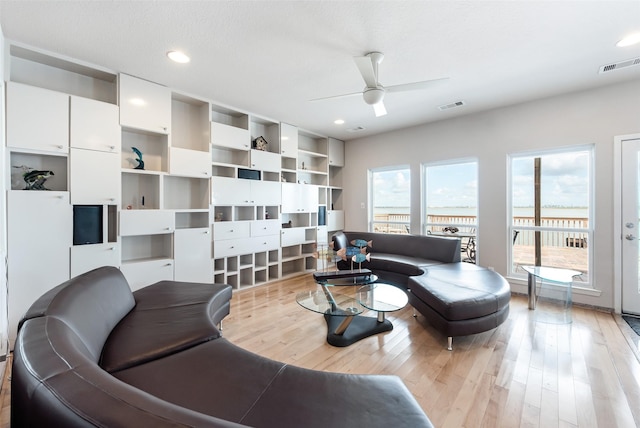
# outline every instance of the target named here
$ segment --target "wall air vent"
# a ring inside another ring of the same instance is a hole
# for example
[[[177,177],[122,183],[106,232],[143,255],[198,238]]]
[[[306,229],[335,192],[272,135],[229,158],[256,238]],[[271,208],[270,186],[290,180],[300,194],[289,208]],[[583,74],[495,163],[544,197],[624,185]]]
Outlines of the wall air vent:
[[[634,58],[618,62],[619,63],[608,64],[600,67],[599,74],[600,74],[632,66],[640,65],[640,57]]]
[[[463,101],[459,101],[455,102],[444,105],[439,106],[438,109],[441,111],[443,111],[451,109],[460,107],[465,105],[465,102]]]
[[[365,128],[361,126],[358,126],[353,128],[347,129],[347,132],[356,132],[363,131]]]

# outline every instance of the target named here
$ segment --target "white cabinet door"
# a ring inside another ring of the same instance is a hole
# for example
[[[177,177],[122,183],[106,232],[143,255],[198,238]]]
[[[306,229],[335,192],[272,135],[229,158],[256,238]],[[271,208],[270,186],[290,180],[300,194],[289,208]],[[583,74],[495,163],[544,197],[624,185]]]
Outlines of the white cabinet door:
[[[318,187],[314,185],[299,184],[300,199],[299,202],[300,211],[309,213],[318,211],[319,198]]]
[[[120,243],[108,243],[88,245],[77,245],[71,247],[71,271],[70,276],[74,277],[81,274],[102,266],[109,266],[120,267]]]
[[[174,232],[174,277],[176,281],[195,282],[212,282],[211,245],[211,236],[209,228],[195,228],[191,229],[179,229]]]
[[[251,148],[250,142],[251,142],[250,134],[249,130],[216,122],[211,122],[211,143],[216,146],[229,147],[238,150],[249,151]]]
[[[16,328],[20,319],[33,302],[48,290],[69,279],[70,271],[70,248],[72,244],[73,230],[72,222],[73,212],[69,200],[68,192],[40,191],[9,191],[7,198],[8,213],[7,226],[8,247],[10,251],[8,255],[8,309],[9,333],[12,343],[16,336]]]
[[[175,216],[172,211],[154,210],[124,210],[120,212],[120,235],[125,236],[148,235],[172,233],[175,228]]]
[[[340,230],[344,229],[344,210],[327,210],[327,227],[329,231],[333,231]]]
[[[67,153],[69,144],[69,95],[13,82],[7,82],[6,136],[8,147],[24,148],[59,153]]]
[[[174,276],[174,263],[172,259],[160,259],[141,262],[131,262],[122,265],[121,270],[129,284],[130,288],[134,291],[162,280],[173,280]]]
[[[121,149],[121,129],[119,123],[119,110],[118,106],[112,104],[75,96],[71,96],[70,117],[70,147],[101,151],[106,152],[120,153]]]
[[[330,166],[340,167],[344,167],[344,142],[340,140],[333,138],[329,138],[329,153],[328,157]]]
[[[300,199],[300,194],[299,185],[296,183],[286,183],[281,183],[281,209],[282,213],[295,213],[299,211]]]
[[[293,183],[281,183],[282,205],[282,212],[285,213],[317,212],[319,202],[318,187],[314,185],[310,185]]]
[[[119,74],[119,83],[120,126],[150,131],[154,133],[165,134],[170,134],[171,116],[171,92],[169,88],[155,83],[124,74]]]
[[[211,205],[246,205],[251,203],[251,180],[239,179],[224,177],[212,177],[211,184],[211,190],[212,194],[211,201]]]
[[[190,176],[200,178],[206,178],[211,176],[211,154],[208,152],[171,147],[170,152],[170,166],[169,170],[170,174],[184,176]]]
[[[281,123],[280,130],[280,139],[281,155],[286,157],[295,158],[297,157],[298,145],[298,131],[297,127],[285,123]]]
[[[281,182],[263,181],[251,181],[251,199],[255,205],[262,206],[277,205],[281,204]]]
[[[120,160],[119,153],[111,153],[73,148],[70,151],[70,187],[72,204],[110,204],[115,205],[119,204],[121,187]]]
[[[271,172],[275,172],[279,173],[281,169],[281,157],[278,153],[274,153],[265,151],[255,150],[252,149],[250,153],[251,157],[250,164],[252,169],[254,169]]]
[[[281,246],[284,247],[294,245],[301,244],[305,242],[305,228],[287,228],[281,230]]]

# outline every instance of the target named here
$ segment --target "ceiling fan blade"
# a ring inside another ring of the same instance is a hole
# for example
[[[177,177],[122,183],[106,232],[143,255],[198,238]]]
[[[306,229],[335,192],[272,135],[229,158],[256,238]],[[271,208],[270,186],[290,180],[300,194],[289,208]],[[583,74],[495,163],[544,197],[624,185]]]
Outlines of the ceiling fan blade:
[[[395,85],[391,86],[385,86],[384,88],[386,92],[397,92],[419,90],[426,89],[430,88],[436,84],[440,83],[449,79],[450,78],[442,78],[438,79],[435,79],[404,84]]]
[[[362,92],[357,92],[353,93],[339,95],[312,99],[308,101],[313,102],[328,100],[335,99],[346,98],[358,95],[362,97]]]
[[[354,60],[365,82],[367,87],[377,87],[378,85],[377,78],[372,59],[370,56],[366,56],[362,57],[354,57]]]
[[[386,115],[387,113],[386,109],[382,101],[381,101],[378,103],[373,105],[375,116],[378,117]]]

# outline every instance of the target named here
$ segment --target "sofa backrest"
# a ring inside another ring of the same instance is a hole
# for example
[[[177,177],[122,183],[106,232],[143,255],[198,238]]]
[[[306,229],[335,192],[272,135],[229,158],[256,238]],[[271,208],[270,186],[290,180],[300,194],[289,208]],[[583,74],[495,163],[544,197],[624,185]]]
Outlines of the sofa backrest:
[[[461,260],[460,253],[460,240],[456,238],[442,237],[427,235],[390,234],[374,232],[365,232],[345,231],[344,233],[349,243],[356,239],[360,239],[373,242],[369,251],[374,254],[377,252],[382,253],[390,253],[432,260],[439,261],[445,263],[458,262]]]
[[[49,302],[42,312],[47,316],[58,318],[72,329],[83,343],[89,353],[88,357],[95,362],[99,360],[104,343],[115,326],[135,305],[135,301],[128,283],[120,270],[114,267],[104,266],[78,276],[57,287],[57,292],[54,296],[45,295]],[[35,307],[42,307],[41,303],[35,302]]]

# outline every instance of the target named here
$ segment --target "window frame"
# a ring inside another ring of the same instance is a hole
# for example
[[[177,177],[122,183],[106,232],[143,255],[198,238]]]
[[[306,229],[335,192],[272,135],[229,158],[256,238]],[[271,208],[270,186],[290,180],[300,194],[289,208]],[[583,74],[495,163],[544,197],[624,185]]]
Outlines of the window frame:
[[[387,166],[368,169],[368,213],[367,226],[369,232],[375,232],[374,226],[377,224],[387,224],[387,231],[393,226],[400,229],[404,226],[406,233],[409,233],[411,222],[411,214],[412,210],[411,201],[411,193],[412,181],[410,164],[402,164],[400,165]],[[385,222],[375,221],[374,206],[374,175],[377,173],[390,172],[392,171],[408,171],[409,186],[409,217],[408,221],[389,221]],[[392,233],[388,231],[380,233]]]
[[[538,150],[532,150],[507,154],[507,181],[508,185],[507,192],[507,241],[509,250],[507,252],[508,257],[507,276],[513,278],[526,280],[528,274],[515,265],[513,248],[515,244],[514,235],[515,230],[524,231],[582,233],[587,235],[587,280],[579,276],[574,279],[574,283],[580,287],[592,289],[594,285],[594,236],[596,220],[595,215],[595,144],[584,144],[586,145],[568,146]],[[513,160],[519,158],[540,157],[558,154],[567,154],[575,152],[588,152],[588,201],[587,218],[588,226],[584,228],[550,227],[546,226],[515,226],[513,214],[514,210],[513,201]]]
[[[451,159],[440,161],[423,163],[421,166],[421,186],[420,190],[421,194],[421,220],[420,229],[422,234],[428,234],[428,227],[433,226],[451,226],[469,228],[476,228],[476,234],[480,224],[479,211],[479,183],[476,187],[476,212],[474,224],[452,223],[427,223],[428,212],[427,207],[428,202],[427,187],[427,169],[431,167],[448,166],[473,163],[476,165],[475,179],[478,184],[480,162],[477,157],[472,157],[462,158]]]

